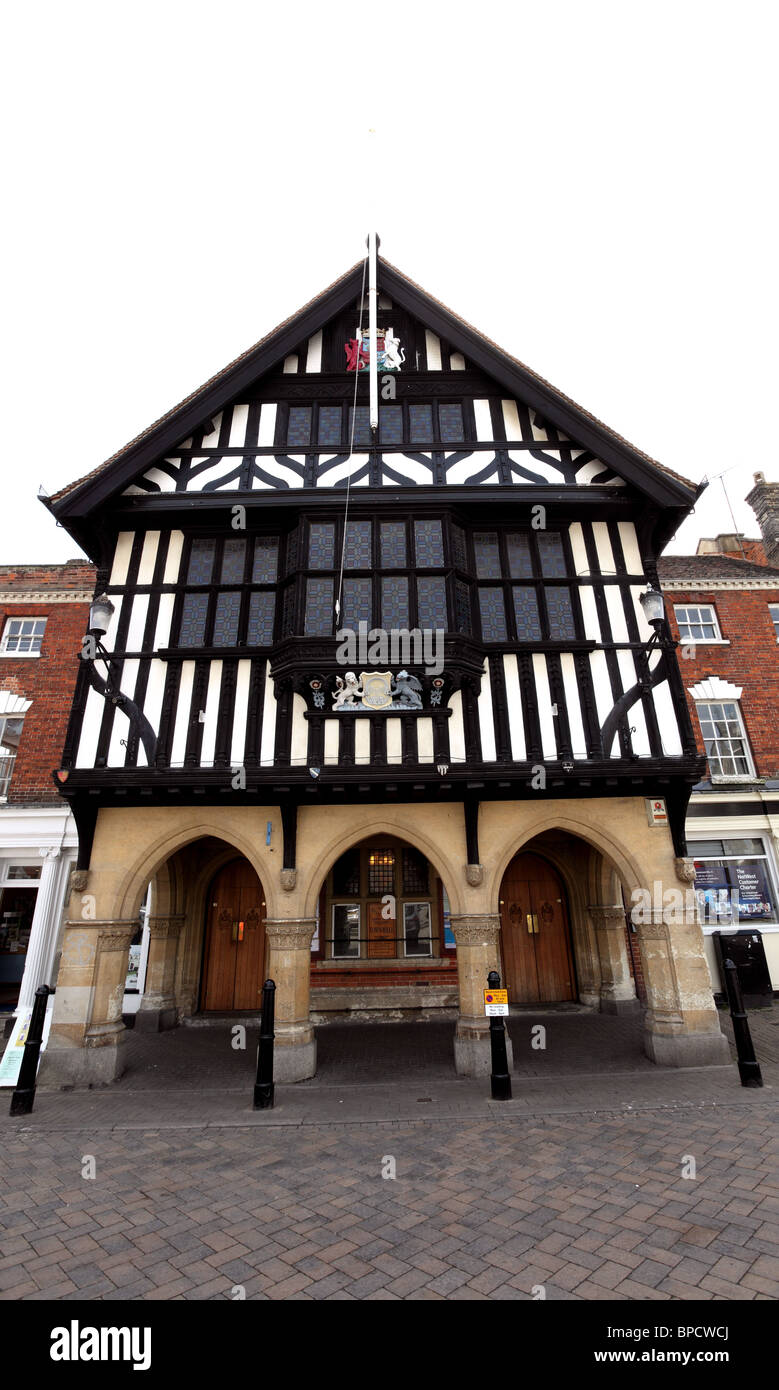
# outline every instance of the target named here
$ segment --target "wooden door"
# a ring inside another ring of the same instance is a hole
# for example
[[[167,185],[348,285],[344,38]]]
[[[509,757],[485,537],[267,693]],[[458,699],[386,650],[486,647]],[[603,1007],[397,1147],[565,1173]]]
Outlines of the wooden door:
[[[208,900],[208,918],[202,1002],[203,1010],[234,1010],[259,1011],[265,959],[265,909],[261,884],[254,870],[246,860],[238,859],[226,865],[214,878]]]
[[[383,902],[369,902],[367,906],[367,952],[368,958],[393,958],[397,955],[396,940],[396,916],[388,917],[383,915]]]
[[[563,884],[555,870],[543,858],[530,854],[519,854],[510,864],[504,876],[501,892],[501,934],[505,981],[511,1003],[526,1004],[569,1001],[575,999],[575,979]]]

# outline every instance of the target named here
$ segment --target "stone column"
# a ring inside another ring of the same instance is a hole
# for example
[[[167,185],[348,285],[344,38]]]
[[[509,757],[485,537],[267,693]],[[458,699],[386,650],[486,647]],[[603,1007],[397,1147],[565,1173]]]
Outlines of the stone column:
[[[48,977],[56,947],[62,902],[62,866],[67,867],[59,850],[54,848],[39,851],[43,860],[24,971],[16,1014],[32,1007],[36,989],[42,984],[54,984]]]
[[[630,973],[625,934],[626,923],[624,908],[618,905],[588,905],[588,912],[595,930],[601,976],[600,993],[600,1012],[620,1015],[635,1012],[641,1008]]]
[[[487,976],[492,969],[501,972],[499,941],[500,917],[496,914],[452,916],[449,921],[456,939],[459,995],[459,1013],[454,1042],[456,1072],[465,1075],[489,1075],[491,1071],[491,1057],[489,1037],[489,1021],[484,1012],[484,991],[487,987]],[[509,1071],[514,1067],[511,1041],[507,1032],[506,1041]]]
[[[656,1063],[669,1066],[727,1065],[730,1061],[728,1043],[721,1031],[704,956],[702,933],[695,908],[692,921],[687,912],[681,922],[673,910],[646,910],[635,913],[648,1005],[645,1020],[645,1052]]]
[[[175,974],[179,939],[184,919],[184,914],[174,916],[148,916],[149,943],[143,996],[135,1020],[135,1028],[144,1031],[162,1031],[176,1026],[177,1016],[175,993]]]
[[[316,1072],[316,1038],[310,1019],[310,949],[317,918],[266,919],[265,927],[269,948],[268,977],[276,983],[274,1077],[280,1082],[293,1082],[311,1078]]]
[[[121,1018],[130,942],[137,927],[137,920],[93,920],[67,921],[57,982],[51,1031],[39,1073],[39,1084],[50,1086],[101,1084],[117,1079],[125,1068],[123,1054],[127,1032]]]

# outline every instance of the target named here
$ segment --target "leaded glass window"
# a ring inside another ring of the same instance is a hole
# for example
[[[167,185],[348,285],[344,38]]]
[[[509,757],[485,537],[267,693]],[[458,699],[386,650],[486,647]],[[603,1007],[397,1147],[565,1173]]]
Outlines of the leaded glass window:
[[[461,527],[451,522],[450,527],[450,532],[453,562],[455,567],[461,570],[467,570],[467,556],[464,533]]]
[[[290,406],[287,436],[287,445],[293,447],[307,447],[311,441],[311,424],[312,408],[308,406]]]
[[[338,405],[319,406],[318,419],[318,441],[320,445],[338,446],[341,442],[342,426],[342,407]]]
[[[415,536],[416,564],[421,568],[438,568],[444,565],[442,528],[440,520],[418,520],[414,522]]]
[[[574,618],[570,590],[566,587],[547,587],[545,592],[549,622],[549,635],[552,640],[563,640],[574,639],[576,635]]]
[[[283,592],[282,603],[282,609],[281,632],[282,637],[293,635],[295,628],[295,588],[294,584],[288,584]]]
[[[473,538],[476,563],[476,573],[479,578],[501,578],[501,572],[499,545],[497,533],[493,532],[476,532]]]
[[[398,405],[380,407],[379,416],[381,444],[402,445],[403,441],[403,420],[402,407]]]
[[[295,527],[288,534],[286,545],[286,573],[290,574],[297,568],[299,551],[299,527]]]
[[[309,542],[309,569],[334,569],[335,543],[335,526],[331,523],[311,523]]]
[[[420,628],[447,630],[447,617],[446,583],[443,577],[421,576],[417,579],[418,620]]]
[[[502,588],[494,587],[480,587],[479,592],[479,598],[481,618],[482,636],[485,641],[504,641],[507,637],[504,597]]]
[[[394,878],[395,870],[395,853],[391,848],[370,850],[368,858],[368,892],[370,896],[382,896],[387,893],[393,894],[395,890]]]
[[[255,543],[252,577],[252,583],[275,583],[278,573],[278,541],[274,538],[258,538]]]
[[[187,584],[207,584],[211,582],[215,557],[216,543],[215,539],[205,539],[200,538],[192,540],[187,577]]]
[[[439,426],[441,440],[456,442],[464,440],[463,410],[461,404],[447,404],[439,403]]]
[[[227,539],[224,544],[220,577],[222,583],[242,583],[244,575],[245,553],[246,543],[244,539]]]
[[[197,594],[188,593],[184,595],[179,637],[179,646],[200,646],[204,645],[208,603],[208,595],[203,593]]]
[[[512,578],[532,578],[533,572],[529,536],[510,532],[506,538],[508,555],[509,573]]]
[[[469,585],[464,581],[457,579],[454,587],[455,599],[455,619],[456,631],[465,635],[471,635],[472,631],[471,605]]]
[[[355,445],[366,446],[372,443],[369,412],[369,407],[358,406],[350,409],[350,438],[353,427],[354,435],[353,441]]]
[[[348,569],[372,569],[372,523],[368,520],[354,520],[348,522],[346,528],[346,537],[344,553],[344,567]]]
[[[308,578],[306,592],[305,636],[331,636],[333,629],[333,578],[314,579]]]
[[[275,593],[269,590],[251,593],[249,603],[249,612],[247,636],[247,644],[253,646],[262,646],[272,644],[275,612]],[[294,598],[294,589],[290,586],[287,592]]]
[[[222,646],[227,645],[234,645],[237,640],[240,614],[241,596],[240,591],[224,591],[219,593],[217,597],[213,636],[212,640],[214,645]]]
[[[404,848],[402,852],[402,881],[404,894],[413,894],[418,893],[425,894],[429,893],[429,867],[427,859],[421,852],[414,848]]]
[[[343,585],[341,622],[342,627],[355,629],[360,621],[366,621],[370,627],[372,621],[372,580],[368,578],[344,578]]]
[[[406,528],[404,522],[382,522],[380,530],[381,564],[382,568],[402,568],[406,566]]]
[[[542,636],[542,631],[538,605],[537,593],[534,587],[526,586],[513,586],[513,597],[518,641],[540,640]]]
[[[432,443],[434,438],[432,411],[432,406],[428,404],[409,404],[410,442],[418,444]]]
[[[358,896],[360,892],[360,851],[357,847],[346,851],[337,861],[333,868],[333,892],[339,896]]]
[[[567,578],[567,570],[562,539],[559,533],[539,531],[537,535],[537,540],[542,574],[546,578]]]
[[[409,624],[409,594],[407,577],[383,577],[382,582],[382,625],[386,631],[395,628],[407,628]]]

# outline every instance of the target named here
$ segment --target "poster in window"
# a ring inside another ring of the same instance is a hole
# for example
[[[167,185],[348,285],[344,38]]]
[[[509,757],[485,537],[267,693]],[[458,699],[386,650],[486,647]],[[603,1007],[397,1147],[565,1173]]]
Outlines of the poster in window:
[[[431,912],[430,903],[406,903],[403,908],[404,916],[404,928],[405,950],[407,956],[428,956],[432,954],[431,931]]]

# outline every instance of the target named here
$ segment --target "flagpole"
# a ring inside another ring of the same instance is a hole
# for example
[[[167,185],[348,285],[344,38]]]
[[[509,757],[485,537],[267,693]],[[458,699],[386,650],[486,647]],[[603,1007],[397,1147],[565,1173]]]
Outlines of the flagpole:
[[[375,231],[371,231],[368,238],[369,252],[369,305],[370,397],[369,422],[372,434],[375,438],[378,427],[378,366],[377,343],[377,237]]]

